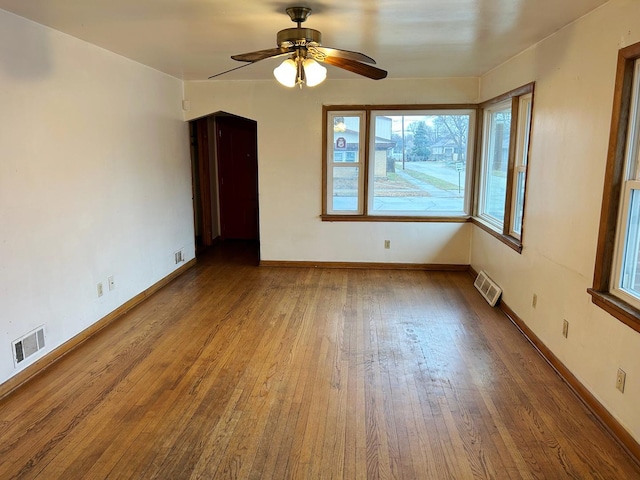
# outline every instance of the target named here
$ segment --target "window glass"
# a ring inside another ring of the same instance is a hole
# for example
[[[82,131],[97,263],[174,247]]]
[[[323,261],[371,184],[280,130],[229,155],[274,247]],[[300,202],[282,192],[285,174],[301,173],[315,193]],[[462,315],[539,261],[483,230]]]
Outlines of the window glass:
[[[358,203],[359,182],[360,174],[359,167],[333,167],[332,182],[333,186],[332,193],[332,202],[331,209],[334,211],[339,211],[358,212]]]
[[[470,153],[469,131],[472,113],[466,110],[459,113],[429,111],[405,113],[397,112],[373,112],[371,122],[373,133],[369,150],[369,182],[370,188],[369,213],[379,215],[389,214],[430,215],[464,215],[467,210],[466,194],[467,163]]]
[[[515,192],[514,213],[512,225],[512,234],[518,238],[520,238],[522,232],[523,212],[525,192],[525,186],[526,174],[524,170],[516,172]]]
[[[626,236],[625,236],[621,276],[620,277],[621,288],[627,293],[636,297],[640,298],[640,271],[638,263],[640,258],[640,237],[639,233],[640,217],[640,190],[633,189],[630,193],[630,202],[625,226]]]
[[[363,149],[364,141],[364,133],[362,128],[364,124],[364,114],[359,112],[331,112],[327,118],[327,129],[331,134],[327,136],[327,146],[328,156],[332,161],[327,164],[328,211],[331,213],[356,214],[362,213],[362,201],[361,196],[363,180],[362,175],[363,170],[362,165],[364,153]]]
[[[504,222],[509,154],[511,119],[511,102],[510,100],[486,111],[485,116],[485,126],[483,143],[484,147],[482,161],[482,188],[480,193],[481,201],[480,215],[492,223],[501,226]]]
[[[519,239],[521,237],[525,195],[526,173],[528,159],[529,141],[531,121],[532,94],[522,96],[519,100],[516,146],[516,155],[514,169],[514,181],[512,217],[510,234]]]

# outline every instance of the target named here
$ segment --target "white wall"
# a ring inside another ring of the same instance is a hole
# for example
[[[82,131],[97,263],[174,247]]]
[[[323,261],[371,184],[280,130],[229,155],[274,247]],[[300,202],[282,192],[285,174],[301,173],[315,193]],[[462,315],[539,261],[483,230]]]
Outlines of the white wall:
[[[524,229],[525,233],[523,255],[517,254],[476,227],[473,232],[471,263],[476,270],[485,269],[504,289],[504,300],[639,442],[640,432],[640,335],[594,305],[586,291],[592,284],[615,76],[617,52],[621,47],[640,41],[640,2],[630,0],[612,1],[481,78],[481,100],[485,100],[534,80],[536,84]],[[625,394],[615,390],[616,371],[620,367],[628,373]],[[570,322],[568,339],[561,336],[563,318]],[[538,297],[537,308],[531,307],[534,292]]]
[[[261,259],[265,260],[436,263],[469,264],[471,225],[455,223],[322,222],[320,218],[322,186],[322,105],[468,103],[476,102],[478,93],[478,79],[385,80],[329,80],[316,88],[288,89],[271,80],[258,82],[234,81],[185,82],[185,97],[192,105],[187,114],[189,120],[218,111],[224,111],[258,121],[259,176]],[[391,249],[384,250],[384,239],[391,239]]]
[[[181,114],[182,82],[96,47],[0,10],[0,299],[0,383],[19,372],[14,366],[10,342],[44,323],[47,336],[46,354],[174,270],[174,251],[183,248],[187,259],[194,258],[194,244],[188,131]],[[117,289],[108,291],[106,277],[114,275]],[[104,283],[104,296],[97,298],[96,283]],[[39,354],[23,364],[28,366]]]

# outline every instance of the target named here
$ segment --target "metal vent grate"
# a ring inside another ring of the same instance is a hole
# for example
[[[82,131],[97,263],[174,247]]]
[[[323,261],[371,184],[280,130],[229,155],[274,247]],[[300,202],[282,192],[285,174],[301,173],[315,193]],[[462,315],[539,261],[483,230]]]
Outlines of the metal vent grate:
[[[44,327],[40,327],[12,343],[14,355],[14,362],[16,366],[45,347],[45,338]]]
[[[491,306],[495,306],[502,292],[501,288],[492,280],[488,276],[484,271],[480,271],[474,283],[475,288],[478,290],[485,299]]]

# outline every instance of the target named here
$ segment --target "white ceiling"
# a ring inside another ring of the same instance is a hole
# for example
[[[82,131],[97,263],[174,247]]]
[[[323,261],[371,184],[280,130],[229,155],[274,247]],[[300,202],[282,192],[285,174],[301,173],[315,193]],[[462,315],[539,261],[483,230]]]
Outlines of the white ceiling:
[[[229,59],[230,55],[276,47],[276,33],[282,29],[295,27],[285,12],[287,6],[307,6],[314,10],[304,26],[322,31],[323,45],[362,52],[376,59],[379,67],[388,71],[391,78],[479,76],[566,25],[603,4],[608,0],[322,0],[317,1],[245,0],[0,0],[0,8],[30,19],[185,80],[203,80],[214,74],[243,64]],[[282,59],[269,59],[217,78],[227,80],[272,78],[272,70]],[[331,78],[357,78],[354,74],[328,66]]]

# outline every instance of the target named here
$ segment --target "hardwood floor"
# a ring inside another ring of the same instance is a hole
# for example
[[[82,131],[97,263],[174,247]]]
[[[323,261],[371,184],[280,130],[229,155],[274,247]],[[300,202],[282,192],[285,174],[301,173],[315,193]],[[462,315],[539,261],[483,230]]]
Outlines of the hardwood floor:
[[[518,479],[523,478],[640,479],[640,468],[608,434],[506,318],[477,294],[467,273],[410,271],[256,267],[257,257],[242,246],[223,244],[183,275],[0,403],[0,478],[79,479],[295,478]]]

